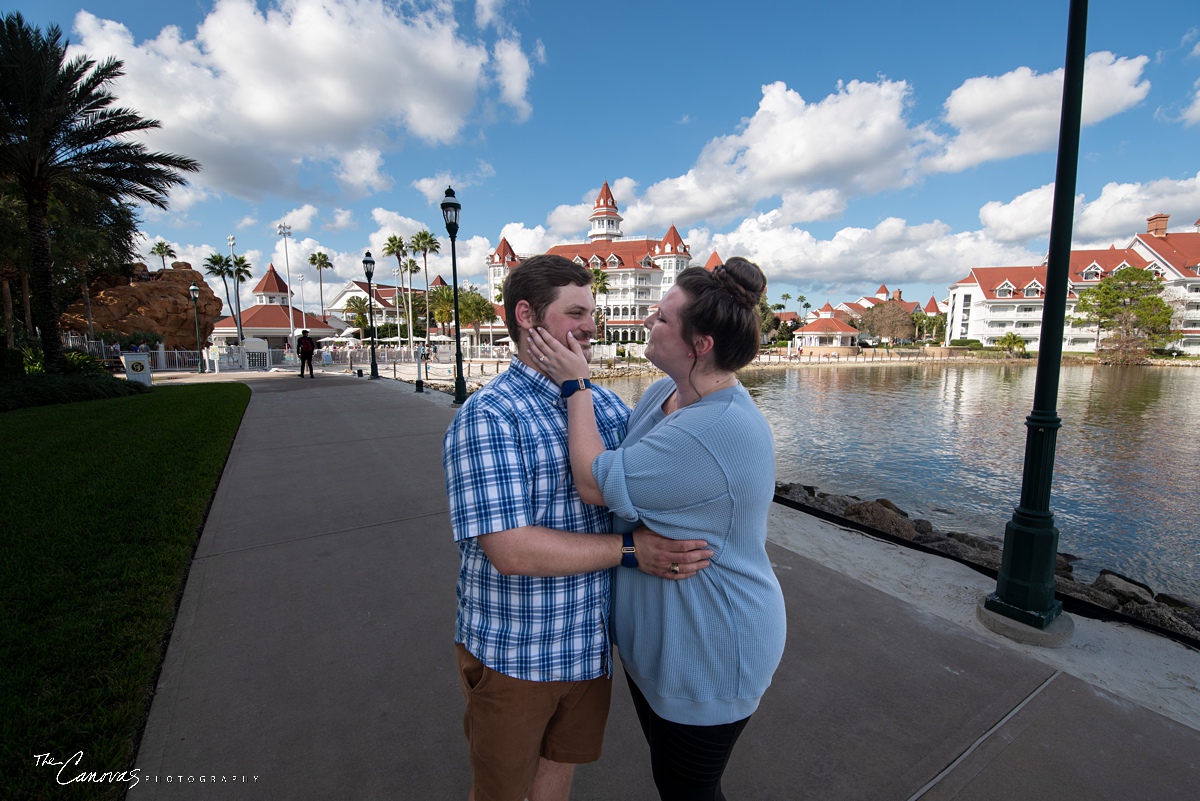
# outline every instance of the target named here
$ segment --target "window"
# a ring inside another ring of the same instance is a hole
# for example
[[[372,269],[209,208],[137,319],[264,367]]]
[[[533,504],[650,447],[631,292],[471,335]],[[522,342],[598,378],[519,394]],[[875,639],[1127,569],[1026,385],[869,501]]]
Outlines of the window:
[[[1041,297],[1042,293],[1042,290],[1040,286],[1033,285],[1025,288],[1024,293],[1024,297]]]

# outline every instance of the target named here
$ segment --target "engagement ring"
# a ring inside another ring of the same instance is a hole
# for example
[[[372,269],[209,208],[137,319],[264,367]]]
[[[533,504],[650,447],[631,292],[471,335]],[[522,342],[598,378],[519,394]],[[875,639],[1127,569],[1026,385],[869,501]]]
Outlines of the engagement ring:
[[[680,567],[678,563],[672,563],[669,568],[671,573],[676,575],[680,573]]]

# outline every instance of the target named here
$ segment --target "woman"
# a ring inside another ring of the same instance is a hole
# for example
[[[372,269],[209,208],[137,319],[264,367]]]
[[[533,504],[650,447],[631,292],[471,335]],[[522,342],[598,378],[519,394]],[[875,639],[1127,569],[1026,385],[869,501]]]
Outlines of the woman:
[[[785,637],[784,599],[765,550],[767,516],[774,490],[774,448],[769,426],[734,373],[757,355],[760,332],[758,304],[767,282],[756,264],[735,257],[711,272],[698,268],[685,269],[644,325],[649,329],[645,356],[668,376],[647,389],[629,420],[627,436],[617,450],[606,451],[596,428],[589,390],[567,392],[569,443],[573,477],[584,502],[610,506],[616,530],[625,533],[643,524],[657,533],[677,539],[705,538],[714,553],[708,566],[684,581],[664,581],[636,570],[615,571],[611,625],[644,734],[650,747],[655,782],[662,799],[725,799],[719,784],[732,748],[763,695],[781,658]],[[534,330],[531,350],[560,385],[590,376],[580,345],[569,339],[569,348]],[[673,564],[666,578],[680,578],[681,567]]]

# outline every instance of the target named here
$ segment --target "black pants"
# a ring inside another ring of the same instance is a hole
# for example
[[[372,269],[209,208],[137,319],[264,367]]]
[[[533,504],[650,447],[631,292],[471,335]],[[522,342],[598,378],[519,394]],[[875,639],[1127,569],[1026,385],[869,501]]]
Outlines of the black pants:
[[[300,354],[300,376],[303,377],[305,364],[307,364],[310,377],[315,377],[313,374],[313,358],[312,354]]]
[[[726,801],[721,786],[721,779],[736,741],[749,721],[748,717],[733,723],[714,726],[699,726],[676,723],[666,720],[655,713],[627,672],[626,677],[643,732],[650,747],[653,775],[660,797],[664,801]]]

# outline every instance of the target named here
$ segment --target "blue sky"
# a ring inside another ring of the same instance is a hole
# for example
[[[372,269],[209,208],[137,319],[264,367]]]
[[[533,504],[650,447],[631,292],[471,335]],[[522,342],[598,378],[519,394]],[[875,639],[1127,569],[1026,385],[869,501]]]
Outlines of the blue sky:
[[[171,211],[144,210],[143,234],[170,242],[182,260],[198,264],[232,233],[260,276],[270,261],[283,273],[284,254],[275,223],[292,224],[288,255],[294,279],[304,273],[307,307],[317,310],[317,279],[306,258],[323,249],[337,266],[325,284],[361,277],[362,251],[427,227],[445,243],[429,269],[450,278],[449,248],[437,203],[450,182],[463,205],[458,251],[460,278],[483,282],[485,259],[504,235],[521,254],[584,238],[591,203],[605,179],[614,189],[628,235],[660,235],[676,224],[700,265],[712,251],[755,259],[768,275],[770,299],[803,293],[814,306],[872,294],[881,283],[923,303],[973,267],[1038,263],[1045,254],[1053,186],[1068,2],[1061,0],[816,3],[612,2],[583,4],[556,0],[478,0],[471,2],[332,0],[144,2],[140,0],[20,0],[14,7],[39,26],[57,23],[80,53],[122,58],[127,74],[114,89],[123,103],[163,122],[148,146],[195,157],[205,169],[172,197]],[[1075,236],[1076,247],[1123,246],[1155,212],[1171,213],[1171,230],[1191,230],[1200,208],[1200,9],[1193,0],[1168,0],[1136,8],[1119,0],[1092,0]]]

